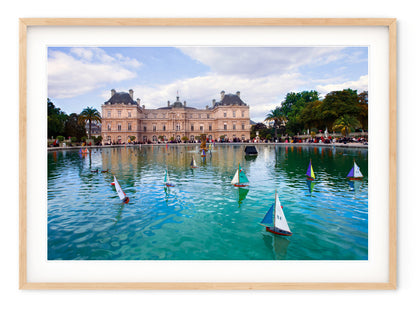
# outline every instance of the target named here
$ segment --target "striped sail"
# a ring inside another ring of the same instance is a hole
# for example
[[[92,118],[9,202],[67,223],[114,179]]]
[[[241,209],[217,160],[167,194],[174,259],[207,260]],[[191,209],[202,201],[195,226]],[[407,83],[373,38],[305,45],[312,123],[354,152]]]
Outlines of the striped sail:
[[[124,200],[126,196],[118,182],[115,176],[114,177],[114,183],[116,190],[116,191],[118,195],[121,200]]]

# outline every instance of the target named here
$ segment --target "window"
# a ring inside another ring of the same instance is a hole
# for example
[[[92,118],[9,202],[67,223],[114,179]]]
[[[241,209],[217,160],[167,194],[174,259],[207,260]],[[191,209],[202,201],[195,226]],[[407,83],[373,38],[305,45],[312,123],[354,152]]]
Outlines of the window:
[[[128,131],[131,131],[132,130],[131,123],[128,123]]]
[[[207,119],[211,118],[210,117],[209,113],[208,115],[207,113]]]
[[[212,131],[212,124],[209,124],[209,131]]]
[[[194,141],[194,135],[191,135],[190,138],[191,141]]]
[[[107,113],[107,117],[110,118],[111,118],[111,111],[108,111]]]
[[[146,126],[143,126],[143,131],[146,132],[147,128]],[[145,136],[144,135],[144,137],[145,137]]]
[[[152,138],[153,143],[154,142],[157,142],[157,137],[155,134]]]
[[[121,140],[121,136],[118,136],[118,141],[120,144]]]
[[[156,125],[153,125],[153,132],[156,132]]]
[[[128,111],[128,117],[131,118],[131,111]]]
[[[233,117],[236,117],[236,111],[231,112],[233,113]]]
[[[227,130],[227,125],[228,124],[224,123],[224,130]]]
[[[241,138],[244,142],[245,139],[245,136],[243,134]]]
[[[119,109],[118,114],[119,119],[121,116],[121,111]]]
[[[107,127],[108,131],[111,131],[111,123],[108,123]]]
[[[233,130],[237,129],[236,128],[236,124],[233,124]]]
[[[199,118],[202,118],[202,116],[203,115],[199,114]]]
[[[224,113],[224,117],[227,117],[227,113],[225,111]]]
[[[178,122],[176,125],[176,131],[180,131],[180,125]]]
[[[242,130],[246,129],[245,128],[245,124],[243,122],[241,126]]]
[[[244,115],[245,111],[241,111],[242,118],[243,116],[244,118]]]
[[[147,140],[147,136],[143,136],[143,141],[146,142]]]
[[[119,122],[118,127],[118,131],[121,131],[121,124]]]
[[[163,125],[163,131],[166,131],[166,125]]]
[[[203,131],[203,125],[200,125],[200,131]]]
[[[191,131],[194,131],[194,126],[195,125],[191,124]]]

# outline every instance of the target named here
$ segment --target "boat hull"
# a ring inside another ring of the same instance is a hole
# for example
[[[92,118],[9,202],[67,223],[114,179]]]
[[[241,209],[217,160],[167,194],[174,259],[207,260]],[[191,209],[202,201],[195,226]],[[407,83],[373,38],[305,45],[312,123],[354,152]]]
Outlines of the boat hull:
[[[307,180],[312,181],[314,181],[314,178],[308,177],[307,176]]]
[[[175,185],[174,184],[166,183],[165,185],[168,187],[174,187]]]
[[[293,234],[290,232],[286,232],[288,231],[281,230],[277,228],[266,227],[266,231],[267,231],[274,234],[279,235],[286,236],[290,236]]]
[[[364,178],[362,177],[349,177],[349,180],[353,180],[351,181],[356,180],[361,180]]]
[[[238,187],[246,187],[249,185],[245,184],[233,184],[233,186]]]

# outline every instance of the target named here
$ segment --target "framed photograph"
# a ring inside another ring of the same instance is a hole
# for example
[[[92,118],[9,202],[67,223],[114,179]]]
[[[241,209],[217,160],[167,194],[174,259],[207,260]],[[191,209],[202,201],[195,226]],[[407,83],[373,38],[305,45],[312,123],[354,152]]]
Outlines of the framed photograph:
[[[19,166],[20,264],[19,283],[21,289],[172,289],[176,290],[283,289],[396,289],[396,19],[253,19],[249,18],[143,19],[97,19],[25,18],[20,20],[20,153]]]

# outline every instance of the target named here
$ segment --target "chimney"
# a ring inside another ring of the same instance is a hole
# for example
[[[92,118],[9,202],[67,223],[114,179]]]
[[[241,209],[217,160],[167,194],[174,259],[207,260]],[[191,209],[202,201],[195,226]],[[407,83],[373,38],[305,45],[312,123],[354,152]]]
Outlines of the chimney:
[[[240,96],[240,91],[237,91],[236,94],[239,98]]]
[[[183,104],[184,106],[185,108],[186,106],[186,102],[185,100]]]
[[[212,99],[212,106],[215,106],[216,100],[214,99]]]
[[[140,98],[138,98],[136,99],[138,106],[140,106]]]
[[[170,101],[168,99],[167,104],[169,108],[170,106]]]
[[[113,89],[111,91],[111,97],[115,95],[116,91],[117,90]]]
[[[129,92],[131,99],[134,100],[134,91],[131,89],[130,88]]]
[[[207,111],[209,108],[209,106],[207,104],[206,107]]]
[[[220,95],[221,93],[221,100],[223,100],[225,93],[225,91],[221,91]]]

